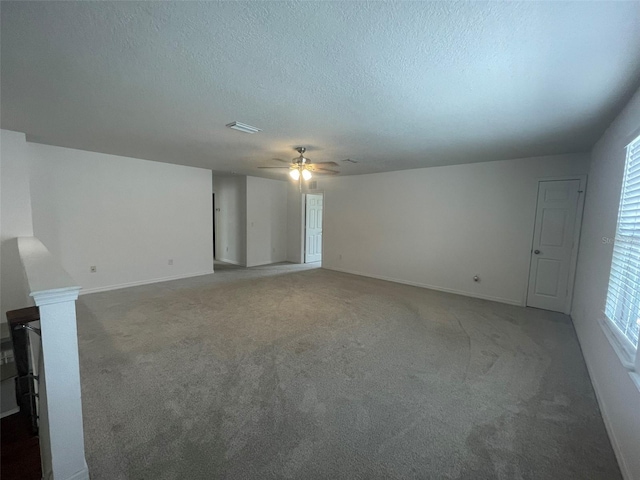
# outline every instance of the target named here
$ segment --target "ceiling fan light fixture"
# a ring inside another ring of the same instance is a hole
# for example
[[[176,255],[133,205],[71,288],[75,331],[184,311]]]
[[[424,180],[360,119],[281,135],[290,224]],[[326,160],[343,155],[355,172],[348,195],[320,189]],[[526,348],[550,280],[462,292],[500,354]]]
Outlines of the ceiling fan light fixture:
[[[245,133],[253,134],[262,131],[261,129],[245,124],[235,121],[228,124],[226,124],[226,127]]]
[[[298,182],[301,191],[303,179],[306,183],[313,178],[316,173],[320,175],[336,175],[341,172],[327,167],[339,167],[338,163],[331,161],[317,162],[313,162],[303,155],[306,150],[305,146],[294,148],[300,155],[292,160],[287,167],[283,166],[260,166],[257,168],[266,169],[278,169],[287,170],[291,179]],[[279,158],[273,158],[277,161],[287,163],[286,161]]]

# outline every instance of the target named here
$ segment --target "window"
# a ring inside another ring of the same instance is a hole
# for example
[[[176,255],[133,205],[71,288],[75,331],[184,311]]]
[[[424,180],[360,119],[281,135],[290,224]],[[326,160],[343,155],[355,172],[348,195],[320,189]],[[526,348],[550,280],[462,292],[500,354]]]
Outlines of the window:
[[[605,315],[615,327],[617,336],[631,363],[637,354],[640,326],[640,136],[627,146],[626,159],[616,231],[605,311]]]

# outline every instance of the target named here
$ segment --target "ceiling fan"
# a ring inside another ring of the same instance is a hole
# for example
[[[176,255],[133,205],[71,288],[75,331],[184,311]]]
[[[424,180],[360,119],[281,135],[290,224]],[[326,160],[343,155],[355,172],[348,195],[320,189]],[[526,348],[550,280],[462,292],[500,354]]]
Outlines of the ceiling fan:
[[[334,175],[339,173],[338,171],[329,169],[324,167],[340,167],[336,162],[320,162],[312,163],[310,159],[304,156],[306,149],[305,147],[298,147],[294,149],[299,153],[299,156],[294,158],[289,166],[269,166],[257,167],[263,169],[289,169],[289,174],[293,180],[300,181],[303,179],[306,181],[311,179],[314,174],[321,174]],[[290,163],[281,159],[275,158],[272,160],[288,163]]]

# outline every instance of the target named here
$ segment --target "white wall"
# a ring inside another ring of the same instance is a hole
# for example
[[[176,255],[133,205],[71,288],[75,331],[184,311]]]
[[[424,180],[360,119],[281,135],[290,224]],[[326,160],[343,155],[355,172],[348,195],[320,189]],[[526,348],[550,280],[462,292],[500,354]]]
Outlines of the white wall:
[[[220,210],[215,212],[216,230],[216,258],[222,261],[240,265],[246,265],[247,207],[247,176],[223,176],[213,175],[213,191],[216,197],[216,209]]]
[[[23,133],[0,130],[0,218],[0,295],[2,322],[6,322],[6,311],[33,305],[28,296],[28,288],[19,256],[15,237],[33,235],[32,216],[29,179],[29,159],[28,146]]]
[[[640,393],[608,342],[598,323],[604,310],[613,246],[602,242],[603,237],[615,238],[615,233],[625,159],[625,147],[635,136],[640,135],[640,90],[593,148],[586,200],[572,314],[583,352],[618,459],[627,479],[640,479]]]
[[[247,259],[246,263],[248,267],[285,261],[287,257],[287,200],[288,182],[252,177],[247,177]]]
[[[323,267],[353,273],[376,277],[520,305],[525,302],[537,195],[537,182],[540,178],[586,174],[588,166],[588,156],[579,154],[429,168],[378,174],[323,179],[319,184],[324,193]],[[481,277],[479,284],[473,281],[474,274]]]
[[[31,198],[33,210],[34,234],[45,244],[66,270],[85,290],[91,291],[213,272],[212,233],[211,171],[202,169],[37,144],[28,144],[31,161]],[[96,265],[98,273],[90,273],[90,266]]]

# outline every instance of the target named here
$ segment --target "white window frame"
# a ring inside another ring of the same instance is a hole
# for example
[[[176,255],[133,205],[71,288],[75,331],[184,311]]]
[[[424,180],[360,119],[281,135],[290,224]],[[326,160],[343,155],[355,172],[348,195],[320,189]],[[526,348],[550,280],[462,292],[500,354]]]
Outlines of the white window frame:
[[[606,315],[604,307],[603,309],[599,323],[605,335],[608,339],[624,367],[628,370],[630,375],[638,390],[640,390],[640,343],[636,348],[631,342],[614,322]],[[625,148],[624,173],[626,175],[628,156],[628,150],[630,146],[637,143],[640,144],[640,132],[636,132],[634,136]],[[616,237],[618,230],[618,219],[616,222]],[[607,286],[607,297],[608,291],[609,286]],[[623,192],[620,192],[621,198]]]

